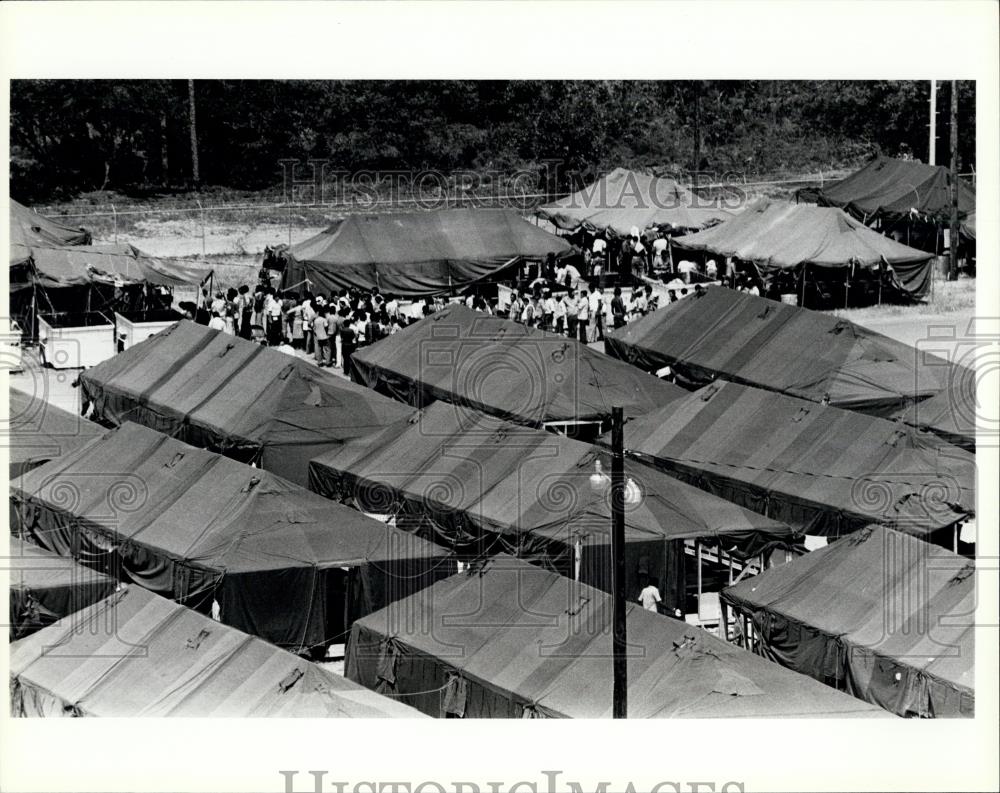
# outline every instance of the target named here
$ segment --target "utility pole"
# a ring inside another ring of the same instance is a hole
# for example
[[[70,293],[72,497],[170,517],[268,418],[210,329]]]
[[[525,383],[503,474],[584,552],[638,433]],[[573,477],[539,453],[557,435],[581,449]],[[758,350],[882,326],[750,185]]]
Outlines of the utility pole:
[[[700,124],[700,103],[701,85],[700,81],[694,80],[694,103],[693,112],[694,130],[693,175],[695,185],[699,181],[698,177],[700,169],[701,147]]]
[[[627,719],[627,668],[626,647],[627,639],[624,540],[625,479],[624,474],[624,423],[622,406],[612,407],[612,457],[611,492],[612,534],[611,538],[613,609],[613,719]]]
[[[951,160],[950,166],[951,194],[951,217],[949,241],[949,262],[948,281],[954,281],[958,280],[958,269],[957,252],[959,231],[958,208],[958,182],[959,178],[958,149],[958,104],[957,81],[951,80],[950,152]]]
[[[936,164],[936,140],[937,136],[936,127],[936,112],[937,91],[936,80],[931,80],[930,85],[930,106],[928,163],[932,166]]]
[[[200,184],[200,176],[196,122],[195,86],[193,79],[188,79],[188,86],[189,110],[189,119],[192,165],[192,178],[196,187]]]

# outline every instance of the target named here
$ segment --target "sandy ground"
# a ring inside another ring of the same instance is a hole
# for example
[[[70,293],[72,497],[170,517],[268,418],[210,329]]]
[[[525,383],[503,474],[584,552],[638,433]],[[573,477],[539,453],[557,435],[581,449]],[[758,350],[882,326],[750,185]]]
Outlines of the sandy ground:
[[[151,255],[160,256],[193,257],[231,255],[244,256],[262,256],[265,247],[283,244],[294,244],[313,236],[323,230],[323,226],[290,228],[287,224],[238,224],[206,223],[203,230],[199,220],[192,218],[181,220],[150,220],[137,223],[134,231],[117,235],[118,242],[127,242]],[[97,242],[114,242],[114,237],[105,235]]]

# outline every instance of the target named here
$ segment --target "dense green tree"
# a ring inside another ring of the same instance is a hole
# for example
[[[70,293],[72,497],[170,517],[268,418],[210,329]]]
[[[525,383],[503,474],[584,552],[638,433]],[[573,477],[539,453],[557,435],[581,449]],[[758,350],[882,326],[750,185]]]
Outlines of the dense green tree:
[[[617,165],[672,171],[703,169],[717,176],[728,173],[750,178],[855,166],[878,151],[894,155],[907,150],[927,160],[928,81],[442,81],[295,81],[195,80],[201,184],[253,190],[280,184],[282,159],[323,159],[336,169],[363,170],[427,169],[549,173],[553,190],[575,184]],[[192,168],[187,80],[14,80],[11,89],[11,191],[28,201],[101,189],[128,191],[183,189],[191,186]],[[975,166],[975,83],[960,83],[960,160],[963,171]],[[939,93],[937,162],[947,163],[949,83],[942,82]]]

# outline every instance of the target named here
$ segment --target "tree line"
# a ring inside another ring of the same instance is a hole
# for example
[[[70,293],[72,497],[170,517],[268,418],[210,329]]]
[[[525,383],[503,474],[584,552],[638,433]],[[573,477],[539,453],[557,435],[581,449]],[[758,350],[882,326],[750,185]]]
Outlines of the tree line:
[[[11,193],[28,202],[65,198],[92,191],[113,190],[131,194],[184,190],[207,185],[254,191],[280,185],[283,159],[321,159],[340,170],[479,170],[500,173],[541,170],[544,162],[559,161],[560,187],[616,166],[677,171],[700,170],[759,178],[856,166],[874,154],[909,155],[927,162],[929,81],[523,81],[483,81],[14,80],[11,84]],[[962,171],[975,166],[975,83],[962,81],[959,85],[959,158]],[[938,90],[938,164],[948,164],[950,82],[941,81]]]

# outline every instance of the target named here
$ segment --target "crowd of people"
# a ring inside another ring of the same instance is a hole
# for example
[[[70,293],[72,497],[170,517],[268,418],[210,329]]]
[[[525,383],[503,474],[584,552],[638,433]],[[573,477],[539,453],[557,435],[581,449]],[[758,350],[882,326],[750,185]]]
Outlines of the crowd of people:
[[[703,289],[702,282],[719,280],[733,288],[760,294],[752,278],[736,272],[728,262],[721,278],[714,259],[698,263],[672,260],[666,232],[641,233],[636,229],[621,240],[583,233],[579,236],[574,255],[557,258],[555,253],[525,266],[504,305],[498,305],[495,288],[474,289],[463,299],[468,308],[488,314],[502,316],[521,324],[588,343],[603,341],[606,330],[620,328],[658,309],[663,291],[655,294],[650,279],[674,285],[664,293],[670,303]],[[351,356],[359,348],[394,334],[410,323],[446,307],[450,301],[444,297],[427,297],[404,312],[396,295],[382,294],[377,286],[369,290],[345,289],[329,294],[279,292],[271,283],[269,272],[264,267],[255,288],[246,284],[213,293],[203,288],[199,303],[181,303],[184,315],[214,329],[273,347],[287,353],[313,355],[318,366],[340,368],[348,374]]]
[[[411,320],[400,312],[398,299],[391,295],[382,295],[377,287],[367,292],[346,289],[327,295],[306,292],[300,295],[280,293],[263,274],[254,291],[246,284],[211,294],[204,289],[198,304],[181,304],[185,316],[216,330],[266,345],[291,354],[301,352],[314,356],[319,367],[338,367],[349,373],[351,355],[359,348],[396,333]]]

